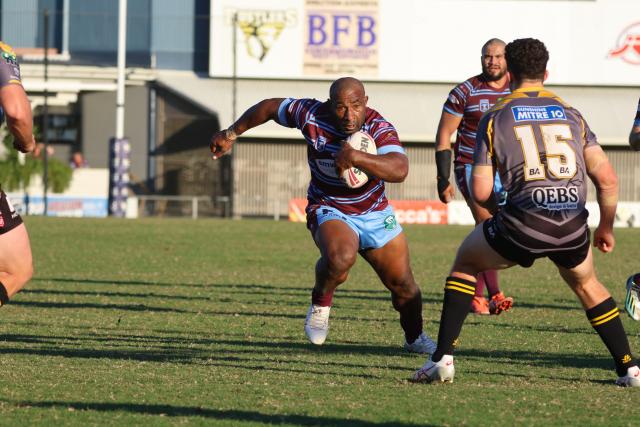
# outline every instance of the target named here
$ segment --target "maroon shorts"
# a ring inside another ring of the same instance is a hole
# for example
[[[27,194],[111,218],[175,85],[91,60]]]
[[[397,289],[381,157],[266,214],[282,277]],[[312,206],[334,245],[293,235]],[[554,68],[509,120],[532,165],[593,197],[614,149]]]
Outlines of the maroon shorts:
[[[496,228],[495,216],[483,222],[483,230],[485,238],[490,246],[501,256],[506,259],[516,263],[525,268],[531,267],[536,259],[540,258],[547,257],[557,265],[567,269],[571,269],[582,263],[586,258],[588,254],[590,245],[589,231],[586,229],[585,243],[576,248],[551,250],[540,253],[535,253],[527,250],[515,244]]]
[[[4,192],[0,190],[0,235],[4,234],[10,231],[16,227],[23,223],[23,222],[20,216],[15,210]]]

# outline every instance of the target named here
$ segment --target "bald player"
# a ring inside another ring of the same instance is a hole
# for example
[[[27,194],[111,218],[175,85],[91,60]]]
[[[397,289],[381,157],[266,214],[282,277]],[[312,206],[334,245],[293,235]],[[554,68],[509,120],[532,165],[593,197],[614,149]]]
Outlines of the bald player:
[[[454,162],[454,175],[457,186],[464,198],[477,225],[490,217],[497,208],[498,199],[494,203],[494,198],[485,206],[476,203],[471,196],[469,189],[477,127],[481,117],[487,111],[501,98],[510,93],[504,50],[505,44],[502,40],[494,38],[487,41],[481,49],[481,59],[482,73],[471,78],[456,86],[450,93],[444,105],[437,131],[436,144],[437,184],[439,198],[444,203],[448,203],[454,198],[454,189],[449,181],[452,157],[450,137],[457,131],[453,154]],[[493,270],[479,273],[474,299],[471,306],[471,311],[477,314],[492,314],[497,315],[511,308],[513,301],[512,297],[507,297],[500,291],[497,272]],[[496,198],[503,196],[499,178],[496,177],[495,190]],[[489,294],[489,302],[484,296],[485,285]]]
[[[459,335],[473,297],[477,273],[490,269],[505,269],[518,264],[528,269],[538,258],[548,257],[556,266],[561,277],[576,295],[585,311],[587,318],[611,354],[618,376],[616,385],[640,387],[640,370],[632,356],[616,303],[596,276],[587,221],[587,176],[595,184],[600,214],[600,222],[593,235],[593,245],[605,254],[611,252],[615,245],[613,230],[618,194],[618,185],[616,173],[581,114],[543,86],[547,73],[548,51],[540,40],[528,38],[515,40],[506,46],[506,55],[513,93],[498,103],[479,123],[472,175],[472,194],[477,203],[485,203],[492,194],[495,172],[499,173],[502,182],[509,195],[505,205],[492,217],[476,227],[461,244],[449,276],[445,282],[444,300],[436,351],[414,375],[414,381],[453,381],[455,371],[453,357],[454,343]]]
[[[406,238],[385,195],[385,182],[403,182],[409,170],[408,160],[394,127],[377,112],[367,106],[368,99],[363,84],[355,78],[345,77],[332,82],[329,92],[329,99],[324,102],[313,99],[276,98],[263,100],[250,108],[230,127],[213,135],[210,146],[214,160],[228,152],[239,135],[270,120],[284,126],[299,129],[306,141],[308,161],[311,174],[307,195],[307,227],[321,255],[315,266],[315,283],[305,323],[305,332],[311,343],[318,345],[323,344],[328,334],[329,318],[334,292],[339,285],[345,282],[359,254],[371,265],[385,286],[390,290],[393,307],[399,312],[401,325],[405,335],[405,349],[412,352],[432,353],[436,345],[423,331],[421,292],[412,275]],[[343,142],[356,131],[364,131],[374,138],[377,150],[377,156],[355,150]],[[339,178],[343,170],[354,167],[366,172],[371,178],[364,186],[356,189],[348,188]]]
[[[33,273],[32,256],[28,234],[21,218],[17,213],[4,192],[0,190],[0,306],[6,304],[30,279]],[[35,140],[33,134],[31,106],[21,83],[20,70],[15,54],[10,46],[0,42],[0,122],[4,121],[5,116],[8,128],[14,139],[13,146],[19,151],[24,153],[31,152],[35,147]]]

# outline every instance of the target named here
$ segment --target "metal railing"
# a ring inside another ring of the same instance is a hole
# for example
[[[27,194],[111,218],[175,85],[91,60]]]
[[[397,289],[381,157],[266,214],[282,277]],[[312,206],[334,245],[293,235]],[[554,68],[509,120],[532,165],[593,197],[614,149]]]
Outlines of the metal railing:
[[[212,198],[207,196],[190,196],[168,195],[138,195],[138,217],[149,216],[186,216],[190,215],[192,219],[198,219],[200,210],[200,204],[206,204],[210,209],[212,204]],[[224,207],[225,216],[229,216],[229,198],[223,196],[216,198],[216,203],[224,203]]]
[[[275,218],[286,217],[290,198],[305,198],[310,175],[306,157],[307,146],[303,143],[279,144],[243,142],[235,147],[234,168],[234,216],[271,216]],[[406,180],[400,184],[387,183],[386,194],[389,199],[406,200],[437,199],[436,178],[435,149],[433,145],[419,145],[409,144],[406,148],[410,163],[410,171]],[[636,202],[640,201],[640,153],[635,153],[625,149],[610,149],[604,147],[606,152],[618,175],[620,184],[619,201]],[[588,181],[588,201],[594,201],[596,193],[593,184]],[[456,187],[456,200],[464,200]]]

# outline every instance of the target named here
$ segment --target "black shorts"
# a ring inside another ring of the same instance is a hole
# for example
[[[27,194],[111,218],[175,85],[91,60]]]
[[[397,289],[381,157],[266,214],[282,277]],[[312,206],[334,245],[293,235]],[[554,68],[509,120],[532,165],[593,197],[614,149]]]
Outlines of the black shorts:
[[[525,268],[531,267],[536,259],[547,257],[557,265],[567,269],[571,269],[582,263],[586,258],[588,254],[590,245],[589,230],[585,230],[586,236],[585,243],[577,248],[552,250],[541,253],[533,253],[517,245],[505,237],[503,233],[498,231],[495,222],[495,216],[483,222],[483,229],[484,235],[489,245],[500,255],[506,259],[516,263]]]
[[[0,235],[4,234],[10,231],[16,227],[23,223],[23,222],[20,216],[15,210],[8,199],[4,191],[0,191]]]

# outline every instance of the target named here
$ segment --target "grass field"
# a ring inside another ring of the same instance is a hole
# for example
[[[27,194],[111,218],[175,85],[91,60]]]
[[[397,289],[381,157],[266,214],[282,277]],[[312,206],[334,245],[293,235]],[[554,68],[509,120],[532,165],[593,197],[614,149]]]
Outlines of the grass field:
[[[363,260],[358,261],[347,283],[335,295],[330,335],[325,346],[313,347],[304,339],[303,322],[308,307],[317,252],[303,225],[262,220],[87,220],[28,217],[37,274],[26,289],[0,311],[0,425],[339,425],[346,426],[491,425],[639,425],[635,407],[640,398],[640,391],[615,387],[613,364],[575,299],[546,259],[528,270],[515,268],[501,274],[503,291],[515,297],[515,309],[501,316],[467,318],[457,354],[455,383],[443,385],[411,384],[408,379],[425,357],[402,352],[402,332],[386,291]],[[456,249],[469,227],[405,227],[410,241],[414,273],[423,290],[425,327],[432,336],[437,333],[443,283]],[[595,255],[599,273],[622,308],[625,278],[639,268],[637,254],[640,230],[619,229],[617,248],[611,256]],[[640,350],[640,325],[624,314],[623,318],[633,349]]]

